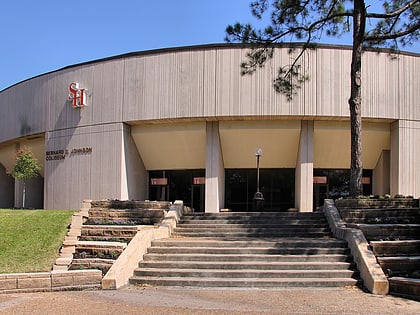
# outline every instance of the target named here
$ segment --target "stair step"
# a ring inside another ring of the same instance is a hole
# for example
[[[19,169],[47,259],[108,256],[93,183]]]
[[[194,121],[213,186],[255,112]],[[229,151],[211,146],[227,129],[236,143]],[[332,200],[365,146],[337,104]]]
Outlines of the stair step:
[[[393,257],[377,257],[378,262],[386,274],[388,269],[393,273],[390,275],[406,274],[410,275],[412,272],[420,270],[420,256],[397,256]]]
[[[399,277],[393,277],[389,279],[389,288],[390,294],[401,297],[410,299],[415,300],[420,302],[420,279],[407,278]]]
[[[114,259],[89,258],[84,258],[86,259],[73,259],[71,265],[69,269],[71,270],[84,269],[99,269],[103,270],[108,269],[112,266],[115,261]]]
[[[98,216],[106,215],[111,217],[114,216],[141,217],[144,218],[155,218],[164,216],[164,211],[159,209],[143,209],[139,208],[129,209],[102,208],[96,207],[98,208],[93,208],[89,209],[89,217],[92,215],[100,215]]]
[[[264,233],[275,234],[279,232],[303,232],[310,233],[329,232],[329,229],[325,227],[318,228],[318,227],[311,228],[313,227],[275,227],[263,226],[259,227],[254,225],[254,226],[245,227],[239,226],[225,224],[227,225],[213,226],[209,225],[208,228],[216,232],[221,232],[225,231],[230,232],[244,232],[253,234],[258,233]],[[196,231],[200,232],[204,229],[201,227],[178,227],[174,228],[176,233],[187,233]],[[210,230],[206,232],[211,232]]]
[[[371,219],[376,218],[380,219],[383,218],[387,218],[394,217],[392,218],[414,217],[418,217],[420,210],[417,208],[389,208],[385,209],[343,209],[339,210],[340,213],[343,219],[347,221],[349,219]]]
[[[72,263],[69,268],[69,270],[94,269],[98,269],[102,271],[102,275],[105,275],[112,266],[115,261],[114,259],[101,259],[88,258],[84,259],[73,259]]]
[[[176,237],[194,237],[213,238],[217,237],[224,238],[243,238],[268,237],[295,237],[293,236],[312,238],[320,238],[325,237],[331,234],[328,232],[315,232],[307,233],[303,232],[303,231],[299,233],[291,231],[283,230],[285,231],[268,232],[264,232],[260,231],[252,233],[243,231],[244,232],[225,232],[215,231],[179,232],[177,231],[172,234]]]
[[[212,278],[212,277],[219,278],[241,278],[245,277],[250,278],[328,278],[326,277],[335,278],[339,278],[350,277],[355,273],[350,270],[257,270],[251,269],[231,270],[209,269],[186,269],[164,268],[158,269],[150,268],[135,269],[135,275],[145,277],[189,277]]]
[[[374,240],[393,240],[416,239],[420,239],[420,224],[348,224],[347,227],[353,227],[361,229],[367,239],[371,241]]]
[[[110,225],[83,225],[81,231],[81,236],[92,236],[115,237],[134,237],[138,230],[138,226],[132,226]]]
[[[125,243],[115,242],[93,241],[78,241],[76,245],[74,256],[75,259],[83,259],[87,258],[91,259],[95,258],[110,259],[116,259],[124,250],[128,245]]]
[[[371,241],[370,244],[375,255],[378,256],[389,256],[412,255],[420,255],[420,240],[401,240],[399,241]]]
[[[133,201],[125,200],[127,201],[117,200],[96,200],[91,202],[91,207],[94,208],[118,209],[160,209],[167,210],[171,206],[171,202],[161,201]]]
[[[302,219],[317,219],[322,220],[326,218],[322,212],[303,213],[303,212],[292,213],[280,212],[269,213],[265,213],[239,212],[233,213],[216,213],[218,214],[210,213],[203,213],[187,214],[182,217],[182,220],[240,220],[267,220],[272,219],[276,220],[289,219],[295,219],[293,220]]]
[[[177,254],[165,253],[161,254],[155,253],[149,253],[144,255],[144,261],[187,261],[194,262],[192,261],[217,262],[215,261],[224,262],[300,262],[347,262],[349,258],[347,254],[334,254],[322,255],[318,254],[308,255],[282,255],[246,254]]]
[[[120,242],[96,241],[78,241],[76,244],[76,249],[93,248],[99,248],[122,249],[122,250],[126,248],[128,244]]]
[[[215,254],[260,254],[271,255],[275,254],[279,255],[282,254],[293,255],[304,254],[308,255],[321,254],[349,254],[349,248],[308,248],[290,247],[278,248],[274,247],[270,248],[250,247],[243,248],[229,247],[223,247],[225,248],[217,247],[165,247],[161,247],[151,247],[148,249],[148,253],[169,253],[188,254],[186,253],[195,254],[204,254],[208,253]]]
[[[202,218],[198,219],[186,218],[183,217],[179,223],[184,224],[182,223],[192,224],[190,223],[199,224],[209,224],[207,223],[214,224],[252,224],[289,224],[312,223],[327,223],[325,218],[276,218],[274,217],[270,218],[243,218],[239,217],[235,218],[222,218],[224,217],[216,218],[218,217],[210,218]]]
[[[231,269],[240,270],[248,269],[259,270],[343,270],[352,268],[352,264],[348,262],[327,262],[323,261],[319,262],[293,262],[287,261],[283,262],[279,261],[271,262],[260,262],[256,265],[255,261],[241,262],[234,262],[230,261],[226,262],[212,261],[204,261],[200,262],[192,261],[143,261],[139,264],[139,268],[152,268],[167,269],[171,268],[184,269],[212,269],[233,270]]]
[[[341,210],[344,209],[377,209],[398,208],[402,209],[413,208],[419,208],[419,200],[411,198],[393,198],[391,199],[339,199],[335,201],[336,206]]]
[[[101,242],[108,241],[112,242],[129,243],[133,237],[132,236],[126,237],[110,237],[96,236],[82,235],[84,236],[80,236],[79,239],[81,241],[94,241]]]
[[[267,278],[262,279],[250,278],[233,278],[229,279],[223,278],[205,278],[183,277],[145,277],[147,278],[132,277],[130,281],[132,284],[143,285],[166,286],[200,287],[242,287],[246,288],[271,287],[336,287],[353,286],[357,284],[357,280],[350,278],[279,278],[275,279]]]
[[[113,224],[136,225],[149,225],[159,223],[163,219],[164,215],[164,211],[155,209],[117,209],[97,208],[93,208],[89,210],[89,217],[86,224],[104,225],[116,222]]]
[[[292,228],[327,228],[329,224],[325,223],[310,222],[303,224],[296,224],[278,223],[280,224],[272,223],[251,223],[247,222],[237,223],[231,223],[227,222],[223,223],[215,222],[205,223],[201,222],[200,224],[195,223],[185,223],[184,222],[177,224],[176,228],[194,228],[198,229],[209,228],[217,229],[230,228],[252,228],[256,229],[261,228],[267,229],[269,228],[273,229]]]
[[[175,247],[179,246],[184,247],[233,247],[237,248],[248,247],[263,247],[278,248],[294,246],[295,247],[305,248],[309,247],[326,248],[336,247],[347,248],[347,244],[345,241],[327,237],[325,238],[316,239],[294,238],[261,239],[249,240],[244,240],[240,238],[236,240],[205,239],[203,238],[190,238],[168,239],[158,240],[152,241],[152,246]]]

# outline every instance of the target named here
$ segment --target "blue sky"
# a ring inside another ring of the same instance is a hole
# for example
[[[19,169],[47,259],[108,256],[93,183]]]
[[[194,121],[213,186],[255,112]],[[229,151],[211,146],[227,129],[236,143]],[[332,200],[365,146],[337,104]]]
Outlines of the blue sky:
[[[44,0],[3,0],[0,7],[1,48],[0,53],[0,91],[25,79],[70,65],[88,61],[135,51],[141,51],[160,48],[217,43],[224,42],[226,25],[237,22],[255,22],[249,11],[249,0]],[[324,43],[351,44],[347,39],[338,40],[324,39]],[[420,52],[420,43],[406,50]]]

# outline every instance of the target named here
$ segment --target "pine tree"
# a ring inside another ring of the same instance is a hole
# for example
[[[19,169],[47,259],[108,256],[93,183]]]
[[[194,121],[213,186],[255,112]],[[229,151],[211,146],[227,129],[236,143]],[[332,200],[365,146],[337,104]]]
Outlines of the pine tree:
[[[362,133],[361,106],[362,69],[361,65],[362,53],[365,47],[375,47],[388,48],[396,54],[400,48],[411,44],[420,39],[420,0],[402,0],[382,1],[383,9],[378,12],[371,12],[373,5],[378,1],[350,0],[256,0],[251,2],[250,7],[253,16],[261,21],[269,12],[270,24],[264,29],[258,29],[249,24],[237,23],[226,28],[226,42],[239,42],[251,44],[252,48],[247,55],[247,60],[241,64],[242,74],[251,74],[273,57],[275,44],[287,41],[303,41],[303,45],[297,56],[291,64],[279,68],[277,76],[273,79],[275,91],[285,95],[290,101],[304,82],[309,79],[299,66],[299,61],[306,50],[315,47],[322,34],[330,36],[339,37],[346,33],[351,33],[353,38],[352,51],[350,96],[348,101],[350,114],[351,138],[350,196],[355,197],[362,195]]]

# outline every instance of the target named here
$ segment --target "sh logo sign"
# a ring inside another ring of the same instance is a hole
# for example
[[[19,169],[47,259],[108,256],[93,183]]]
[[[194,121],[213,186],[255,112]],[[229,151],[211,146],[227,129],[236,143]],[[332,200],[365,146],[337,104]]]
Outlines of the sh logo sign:
[[[72,107],[74,108],[78,108],[82,107],[87,106],[87,101],[86,92],[87,90],[79,87],[79,83],[74,83],[74,82],[69,85],[69,93],[68,100],[72,102]]]

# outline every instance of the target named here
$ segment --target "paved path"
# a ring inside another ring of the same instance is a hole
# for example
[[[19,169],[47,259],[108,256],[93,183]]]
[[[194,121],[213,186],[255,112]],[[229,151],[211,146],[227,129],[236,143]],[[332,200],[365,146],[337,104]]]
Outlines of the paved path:
[[[42,314],[115,314],[119,315],[132,314],[275,314],[380,314],[420,314],[420,303],[390,296],[378,296],[365,293],[356,288],[322,289],[280,289],[276,290],[250,289],[243,290],[235,289],[195,289],[173,288],[157,288],[153,287],[135,288],[130,287],[122,290],[112,291],[66,292],[14,294],[0,294],[0,314],[29,314],[33,315]]]

